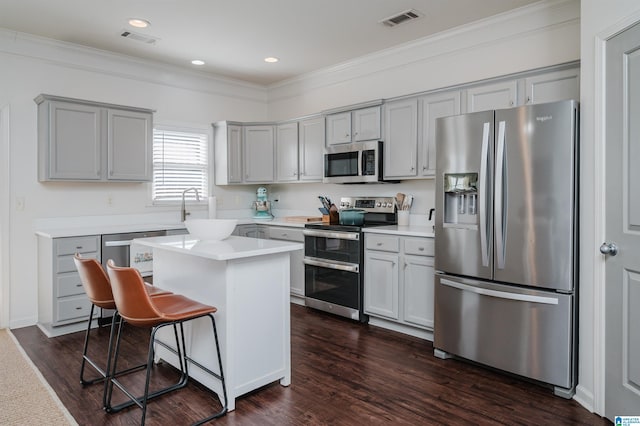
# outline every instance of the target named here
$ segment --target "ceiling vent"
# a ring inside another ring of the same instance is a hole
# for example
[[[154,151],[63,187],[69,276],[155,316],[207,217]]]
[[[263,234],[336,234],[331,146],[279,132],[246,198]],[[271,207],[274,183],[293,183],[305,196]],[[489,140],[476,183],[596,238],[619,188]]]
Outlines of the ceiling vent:
[[[391,16],[380,21],[380,23],[384,24],[385,26],[392,27],[408,22],[415,19],[419,18],[422,14],[414,9],[410,9]]]
[[[137,33],[126,30],[122,30],[121,34],[120,35],[125,38],[148,44],[154,45],[157,41],[158,39],[156,38]]]

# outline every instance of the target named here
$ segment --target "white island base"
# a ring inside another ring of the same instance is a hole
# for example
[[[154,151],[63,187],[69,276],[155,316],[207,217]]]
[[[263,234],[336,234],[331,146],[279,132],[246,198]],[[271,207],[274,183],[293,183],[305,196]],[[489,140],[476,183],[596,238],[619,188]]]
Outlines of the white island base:
[[[135,242],[153,247],[154,265],[154,285],[216,307],[218,311],[214,315],[216,321],[227,388],[229,410],[234,410],[236,397],[278,380],[284,387],[291,383],[290,337],[290,268],[289,251],[302,249],[302,244],[237,237],[231,237],[221,242],[198,242],[187,235],[141,239]],[[218,371],[210,319],[206,317],[185,324],[186,347],[189,356],[214,372]],[[202,371],[195,364],[189,364],[189,375],[215,392],[222,402],[223,396],[220,382]],[[156,344],[156,361],[161,359],[177,367],[177,355]],[[158,332],[159,339],[175,347],[172,327],[166,327]]]

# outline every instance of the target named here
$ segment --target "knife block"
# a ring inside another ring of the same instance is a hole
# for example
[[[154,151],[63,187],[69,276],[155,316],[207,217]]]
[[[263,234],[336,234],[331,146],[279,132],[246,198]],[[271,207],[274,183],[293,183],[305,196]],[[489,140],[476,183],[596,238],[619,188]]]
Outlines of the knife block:
[[[328,223],[332,225],[337,224],[339,224],[339,215],[338,210],[335,204],[331,204],[329,211],[329,215],[323,215],[322,221],[326,223]]]

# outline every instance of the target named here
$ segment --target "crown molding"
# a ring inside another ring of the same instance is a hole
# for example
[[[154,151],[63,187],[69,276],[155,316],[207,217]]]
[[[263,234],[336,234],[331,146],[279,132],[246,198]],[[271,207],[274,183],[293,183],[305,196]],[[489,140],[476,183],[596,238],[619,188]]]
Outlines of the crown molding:
[[[496,15],[397,46],[353,59],[334,66],[325,68],[280,82],[268,86],[269,102],[280,101],[298,96],[307,91],[344,83],[369,75],[407,66],[413,63],[430,62],[447,55],[455,55],[487,45],[507,42],[534,34],[566,27],[579,27],[580,17],[580,0],[544,0],[511,11]]]
[[[47,38],[0,28],[0,53],[11,55],[67,68],[97,73],[149,83],[153,83],[220,96],[259,102],[266,102],[267,94],[265,86],[185,69],[163,63],[143,59]]]

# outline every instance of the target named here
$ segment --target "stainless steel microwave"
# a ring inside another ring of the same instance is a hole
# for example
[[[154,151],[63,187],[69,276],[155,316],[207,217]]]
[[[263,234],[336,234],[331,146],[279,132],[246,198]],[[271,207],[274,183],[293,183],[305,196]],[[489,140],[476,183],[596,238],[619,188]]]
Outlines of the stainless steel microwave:
[[[356,143],[335,145],[326,148],[324,155],[324,170],[323,183],[362,183],[383,182],[383,142],[379,141],[373,141],[371,142],[360,142]]]

